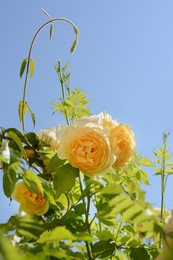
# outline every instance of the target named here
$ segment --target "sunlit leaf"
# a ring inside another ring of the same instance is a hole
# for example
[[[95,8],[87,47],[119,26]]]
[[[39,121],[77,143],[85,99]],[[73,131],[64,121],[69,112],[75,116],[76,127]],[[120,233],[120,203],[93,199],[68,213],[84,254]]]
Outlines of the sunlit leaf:
[[[25,116],[27,109],[27,105],[25,101],[24,103],[21,99],[21,101],[19,101],[18,109],[18,113],[20,122],[22,122],[24,120],[24,116]]]
[[[35,121],[35,116],[32,110],[29,106],[30,105],[26,104],[26,108],[29,112],[34,126],[35,126],[36,120]]]
[[[124,189],[121,185],[115,184],[111,184],[107,186],[100,191],[101,193],[108,194],[119,194],[124,191]]]
[[[40,237],[37,241],[37,243],[45,243],[54,242],[62,240],[74,240],[76,239],[74,235],[67,229],[63,226],[58,226],[60,227],[57,227],[51,231],[46,231],[41,234]]]
[[[145,157],[141,157],[138,162],[140,163],[138,164],[141,164],[145,166],[151,167],[152,165],[151,161],[147,158]]]
[[[97,230],[96,233],[97,237],[101,240],[105,240],[103,241],[107,240],[115,238],[113,237],[115,236],[111,233],[112,232],[108,230],[104,230],[100,231],[102,230]]]
[[[0,258],[3,260],[3,259],[10,260],[14,259],[29,260],[29,259],[24,256],[22,256],[18,249],[12,245],[12,243],[10,239],[4,237],[0,237]]]
[[[30,59],[29,64],[29,65],[30,78],[32,78],[32,77],[34,73],[35,63],[33,59]]]

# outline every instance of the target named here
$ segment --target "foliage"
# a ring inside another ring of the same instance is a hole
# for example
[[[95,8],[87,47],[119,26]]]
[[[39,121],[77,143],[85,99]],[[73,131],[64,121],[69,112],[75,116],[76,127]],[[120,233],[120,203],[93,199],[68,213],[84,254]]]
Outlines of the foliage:
[[[26,72],[23,100],[19,102],[19,117],[23,127],[23,133],[16,128],[1,129],[0,138],[1,151],[0,156],[1,168],[3,172],[3,189],[6,196],[12,201],[16,182],[23,180],[30,194],[34,193],[39,197],[40,192],[49,203],[49,209],[44,215],[27,214],[22,211],[15,216],[11,216],[7,223],[0,223],[0,259],[12,260],[19,259],[25,260],[30,259],[110,259],[115,260],[136,259],[154,259],[160,251],[164,223],[166,218],[164,206],[164,195],[168,177],[173,173],[171,155],[167,145],[167,134],[163,133],[163,146],[154,151],[155,159],[152,161],[136,153],[126,168],[118,169],[111,167],[109,171],[101,177],[93,179],[85,175],[66,160],[58,158],[56,150],[52,148],[51,142],[46,142],[33,132],[26,132],[24,122],[26,111],[30,113],[34,126],[36,122],[33,112],[25,100],[25,95],[28,73],[32,79],[34,71],[34,63],[30,52],[28,58],[23,60],[20,71],[20,77]],[[59,60],[55,67],[60,84],[62,94],[62,98],[53,104],[54,113],[60,111],[68,124],[79,118],[92,115],[87,106],[88,102],[86,95],[80,88],[70,89],[70,75],[67,71],[69,63],[62,67]],[[155,171],[155,175],[161,176],[162,194],[161,208],[159,214],[145,198],[145,194],[140,184],[149,185],[148,175],[146,171],[146,167]],[[50,20],[45,24],[50,24],[50,39],[53,31],[53,22],[57,19],[51,19],[49,15],[43,10]],[[76,34],[78,34],[76,27],[72,25]],[[77,37],[72,49],[76,43]]]

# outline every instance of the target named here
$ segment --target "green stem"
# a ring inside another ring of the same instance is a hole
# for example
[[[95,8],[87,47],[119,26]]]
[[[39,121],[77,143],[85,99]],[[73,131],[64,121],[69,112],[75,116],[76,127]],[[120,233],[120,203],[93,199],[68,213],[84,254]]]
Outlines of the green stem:
[[[86,213],[85,226],[86,224],[88,232],[90,235],[90,230],[89,219],[90,201],[89,197],[88,199],[89,194],[87,194],[87,201],[88,202],[87,204]],[[86,241],[85,243],[88,256],[88,258],[89,260],[93,260],[93,258],[91,252],[91,250],[92,252],[90,243]],[[79,175],[79,182],[81,193],[82,195],[83,191],[82,182],[80,174]],[[83,204],[86,205],[85,199],[83,197],[82,201],[83,199]]]
[[[165,157],[167,141],[168,134],[163,133],[163,153],[162,157],[161,174],[161,215],[160,220],[162,224],[164,221],[164,201],[166,185],[167,177],[165,181]],[[161,243],[162,235],[160,232],[159,246],[161,249]]]
[[[63,80],[60,80],[61,86],[62,95],[63,103],[63,105],[65,100],[65,96],[64,85]],[[68,125],[69,125],[69,121],[66,109],[65,112],[65,118]],[[60,77],[61,77],[61,76],[60,75]]]
[[[45,23],[38,29],[33,38],[30,46],[27,61],[26,72],[25,76],[24,87],[23,95],[22,116],[22,125],[23,133],[25,133],[25,129],[24,116],[24,111],[26,96],[27,84],[28,80],[29,70],[30,63],[32,50],[35,40],[40,31],[49,24],[53,22],[60,21],[64,21],[68,23],[72,26],[75,33],[76,33],[76,37],[75,41],[77,44],[78,36],[79,32],[76,26],[69,20],[65,18],[54,18]],[[74,43],[73,44],[74,46]]]
[[[90,247],[88,242],[85,242],[87,251],[88,257],[89,260],[93,260],[93,256],[92,258]]]

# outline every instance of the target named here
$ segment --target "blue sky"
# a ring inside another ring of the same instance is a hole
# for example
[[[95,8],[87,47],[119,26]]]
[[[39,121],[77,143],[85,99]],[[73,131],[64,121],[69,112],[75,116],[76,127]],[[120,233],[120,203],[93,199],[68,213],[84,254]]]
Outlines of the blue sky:
[[[49,41],[49,27],[41,32],[35,43],[32,57],[35,61],[35,73],[33,79],[29,81],[27,93],[27,100],[35,114],[37,123],[35,129],[33,129],[30,119],[27,119],[27,131],[36,131],[63,123],[62,117],[57,114],[53,115],[49,104],[60,96],[60,87],[53,65],[60,59],[63,64],[70,62],[71,80],[71,88],[78,86],[84,91],[92,101],[89,106],[94,115],[104,110],[120,123],[128,123],[135,133],[138,152],[151,159],[153,155],[152,150],[162,143],[162,131],[169,131],[170,135],[168,143],[171,150],[173,146],[173,125],[172,112],[173,76],[173,2],[169,0],[147,0],[143,1],[133,0],[112,1],[92,0],[83,1],[79,0],[48,0],[26,1],[18,0],[12,1],[6,0],[1,3],[0,29],[1,33],[0,49],[1,87],[0,118],[0,125],[5,128],[14,127],[21,130],[17,112],[18,102],[22,97],[24,80],[19,78],[19,72],[22,59],[27,57],[30,43],[36,31],[48,19],[41,10],[41,6],[53,17],[65,17],[76,24],[80,32],[79,42],[75,52],[72,56],[69,51],[74,38],[73,29],[67,24],[60,22],[55,24],[54,29],[53,40]],[[160,178],[152,176],[153,172],[148,172],[151,186],[147,188],[146,198],[156,206],[160,206]],[[16,205],[13,201],[10,207],[0,187],[1,204],[4,212],[0,211],[0,221],[4,221],[13,213],[17,212]],[[170,177],[168,184],[168,189],[166,197],[166,207],[173,208],[173,202],[171,194],[173,181]]]

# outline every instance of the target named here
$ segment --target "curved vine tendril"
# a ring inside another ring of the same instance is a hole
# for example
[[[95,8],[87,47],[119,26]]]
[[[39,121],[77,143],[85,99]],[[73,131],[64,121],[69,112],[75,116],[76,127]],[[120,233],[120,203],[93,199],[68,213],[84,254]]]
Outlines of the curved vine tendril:
[[[62,21],[66,22],[72,26],[75,33],[76,37],[74,41],[70,50],[71,53],[73,53],[76,47],[78,41],[79,31],[77,27],[69,20],[65,18],[53,18],[55,19],[51,19],[47,22],[42,25],[37,31],[34,36],[30,45],[28,56],[28,58],[24,60],[25,63],[22,69],[22,65],[21,67],[21,75],[20,75],[21,77],[25,69],[25,64],[26,66],[26,71],[24,83],[23,97],[22,101],[19,102],[19,117],[22,124],[23,135],[24,133],[25,135],[25,124],[24,120],[26,109],[28,109],[31,115],[31,116],[35,117],[34,116],[31,109],[29,107],[26,102],[26,93],[28,80],[29,70],[30,70],[31,56],[34,43],[38,35],[42,29],[48,25],[54,23],[52,22]],[[34,123],[35,119],[33,118],[32,118]]]

